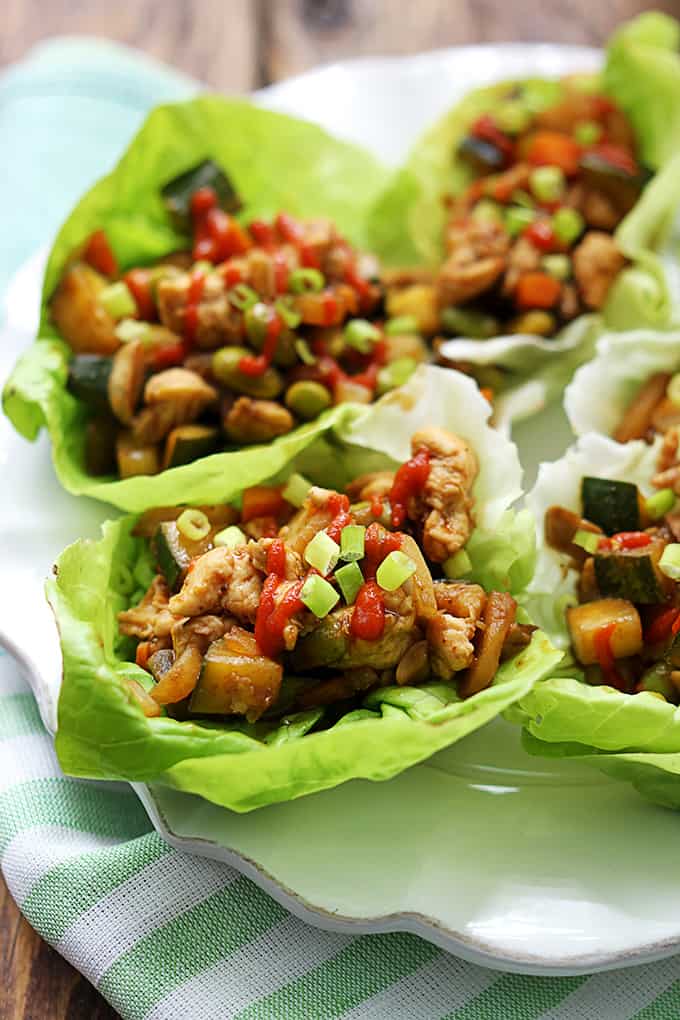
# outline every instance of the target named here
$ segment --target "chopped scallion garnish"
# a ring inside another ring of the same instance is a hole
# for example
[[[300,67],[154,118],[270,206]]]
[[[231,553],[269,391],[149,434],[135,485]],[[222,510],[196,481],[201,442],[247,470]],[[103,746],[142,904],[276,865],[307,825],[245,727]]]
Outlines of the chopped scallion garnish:
[[[259,299],[258,295],[251,287],[244,283],[238,283],[229,291],[228,296],[229,301],[232,305],[240,310],[244,311],[257,303]]]
[[[347,605],[352,605],[355,601],[359,591],[364,583],[363,575],[358,563],[356,561],[352,561],[337,569],[334,575]]]
[[[354,561],[359,560],[364,556],[365,546],[365,539],[366,527],[359,525],[347,525],[341,530],[340,558],[346,561]]]
[[[312,484],[305,477],[298,473],[293,473],[289,478],[285,486],[282,491],[283,498],[289,503],[298,508],[302,506],[307,496]]]
[[[585,222],[581,214],[575,209],[566,206],[558,209],[552,216],[552,226],[557,239],[564,244],[570,244],[576,240],[585,228]]]
[[[103,288],[99,295],[99,302],[108,315],[117,320],[133,316],[137,313],[137,306],[133,296],[124,281],[118,281]]]
[[[597,122],[590,120],[577,122],[573,131],[574,137],[581,145],[588,146],[593,145],[599,141],[602,136],[602,128]]]
[[[210,522],[207,516],[203,511],[193,508],[188,508],[181,513],[177,519],[177,527],[179,531],[183,536],[191,541],[200,541],[205,538],[209,534],[211,527]]]
[[[564,173],[560,167],[551,165],[537,167],[530,172],[530,189],[540,202],[552,202],[560,199],[566,187],[566,179]]]
[[[390,336],[396,336],[417,333],[419,332],[417,319],[414,316],[408,315],[394,317],[386,321],[384,329],[385,333]]]
[[[601,536],[600,534],[588,531],[584,529],[578,529],[573,536],[572,543],[583,549],[590,554],[595,553],[598,547]]]
[[[571,271],[571,262],[568,256],[563,254],[550,254],[544,256],[541,260],[541,267],[551,276],[558,280],[563,281],[569,278]]]
[[[670,543],[665,548],[659,562],[659,568],[666,576],[675,581],[680,581],[680,543]]]
[[[295,349],[298,356],[305,365],[311,365],[316,364],[317,359],[311,350],[307,341],[302,338],[295,339]]]
[[[279,298],[275,304],[276,311],[287,327],[294,330],[301,322],[301,316],[299,312],[290,305],[290,299]]]
[[[305,581],[300,596],[301,601],[319,619],[324,618],[332,610],[339,600],[340,596],[330,583],[316,574],[311,574]]]
[[[454,579],[459,579],[469,574],[472,569],[472,563],[469,556],[465,550],[461,549],[443,563],[443,570],[447,578]]]
[[[299,294],[306,292],[318,292],[322,290],[325,284],[325,280],[323,275],[319,270],[312,268],[299,268],[290,273],[288,283],[288,288],[292,293]]]
[[[340,551],[340,546],[324,531],[320,531],[311,540],[305,548],[304,557],[305,561],[325,576],[329,574],[338,562]]]
[[[660,490],[645,500],[645,511],[651,520],[657,520],[661,518],[671,511],[675,505],[676,501],[676,496],[674,492],[671,488],[666,488]]]
[[[396,591],[416,570],[416,563],[399,549],[388,554],[376,571],[376,580],[381,589],[388,591]]]
[[[380,338],[380,330],[374,325],[367,320],[357,318],[349,321],[344,329],[344,338],[346,343],[361,353],[366,354],[370,353],[374,345]]]
[[[376,392],[379,396],[396,388],[406,383],[417,368],[417,362],[413,358],[406,356],[391,362],[379,370],[377,378]]]
[[[532,223],[536,215],[535,210],[521,206],[509,206],[505,213],[505,227],[509,234],[513,237],[517,236],[528,226]]]
[[[247,544],[247,537],[241,529],[236,524],[225,528],[216,534],[213,540],[214,546],[230,549],[235,549]]]

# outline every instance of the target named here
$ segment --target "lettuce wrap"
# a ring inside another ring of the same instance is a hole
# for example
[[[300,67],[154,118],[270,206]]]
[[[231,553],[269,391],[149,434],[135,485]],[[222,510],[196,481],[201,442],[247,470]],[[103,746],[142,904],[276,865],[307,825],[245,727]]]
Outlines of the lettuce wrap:
[[[670,806],[680,807],[680,785],[674,777],[680,772],[680,708],[645,689],[635,694],[624,693],[609,686],[592,686],[585,682],[583,670],[570,651],[565,608],[576,603],[577,570],[569,567],[569,557],[545,545],[542,522],[549,507],[555,505],[580,512],[580,480],[586,475],[636,483],[643,495],[649,495],[660,439],[653,446],[637,440],[622,446],[603,436],[591,433],[584,436],[556,463],[542,465],[536,485],[526,501],[537,522],[539,547],[535,574],[523,603],[532,619],[544,629],[554,644],[567,652],[556,674],[539,683],[508,712],[509,718],[524,726],[523,745],[532,754],[550,757],[574,757],[613,776],[627,780],[648,797]]]
[[[63,485],[73,493],[93,496],[130,511],[167,502],[179,488],[191,500],[201,472],[220,474],[237,470],[238,456],[244,456],[244,464],[258,461],[259,451],[223,454],[155,476],[141,476],[120,481],[90,477],[83,468],[86,407],[65,390],[70,350],[49,320],[47,304],[72,253],[95,231],[104,229],[121,269],[150,263],[187,245],[187,237],[176,230],[161,199],[160,188],[166,182],[209,156],[225,168],[242,202],[245,218],[271,217],[283,208],[300,217],[325,216],[333,220],[353,244],[366,244],[366,214],[389,176],[370,154],[353,145],[334,139],[315,125],[258,108],[246,102],[204,95],[189,101],[160,107],[151,113],[116,167],[85,195],[62,226],[50,254],[44,279],[39,337],[20,359],[4,390],[3,408],[19,432],[32,441],[44,425],[51,435],[54,466]],[[281,444],[281,464],[299,440],[289,434]],[[332,410],[329,419],[336,422],[341,411]]]
[[[536,681],[555,667],[561,656],[539,631],[519,654],[502,664],[491,686],[462,701],[453,686],[440,683],[372,690],[361,707],[324,729],[324,708],[301,712],[275,723],[217,723],[146,717],[124,683],[133,678],[148,688],[149,674],[130,661],[130,640],[119,637],[116,613],[133,602],[132,589],[150,569],[149,545],[130,534],[136,518],[128,516],[106,524],[100,539],[78,541],[60,556],[46,590],[60,629],[64,663],[56,742],[60,762],[67,773],[86,777],[162,782],[241,812],[330,787],[353,778],[386,779],[473,731],[530,691]],[[466,438],[477,454],[480,470],[474,488],[476,526],[466,547],[470,562],[469,579],[518,593],[531,577],[535,552],[533,522],[526,511],[515,514],[510,508],[520,491],[521,471],[515,446],[488,426],[489,407],[468,377],[434,368],[422,368],[406,386],[374,406],[363,409],[360,419],[313,439],[302,453],[278,470],[274,481],[281,481],[295,469],[314,482],[337,487],[368,468],[390,467],[409,454],[410,435],[432,421]],[[238,503],[241,489],[252,480],[235,460],[232,472],[223,478],[219,499]],[[208,475],[205,488],[192,492],[194,501],[213,501],[217,493]],[[260,450],[259,477],[267,477],[267,465],[274,468],[269,450]]]
[[[677,83],[680,76],[680,56],[677,52],[678,23],[662,14],[648,12],[623,27],[610,41],[599,85],[632,120],[643,159],[655,175],[613,235],[630,263],[614,283],[600,313],[581,315],[548,340],[527,332],[476,340],[463,336],[445,341],[440,350],[445,358],[485,369],[492,365],[502,369],[505,376],[495,401],[497,423],[506,424],[535,413],[560,394],[578,366],[593,357],[595,341],[604,331],[639,328],[661,331],[680,325],[680,281],[674,259],[678,238],[672,229],[680,202],[677,181],[680,170],[680,120],[676,109]],[[422,263],[433,266],[441,263],[447,212],[441,196],[461,194],[473,176],[456,152],[471,123],[482,114],[492,112],[516,87],[549,88],[548,79],[525,82],[504,82],[473,91],[421,137],[371,214],[371,243],[399,263]]]

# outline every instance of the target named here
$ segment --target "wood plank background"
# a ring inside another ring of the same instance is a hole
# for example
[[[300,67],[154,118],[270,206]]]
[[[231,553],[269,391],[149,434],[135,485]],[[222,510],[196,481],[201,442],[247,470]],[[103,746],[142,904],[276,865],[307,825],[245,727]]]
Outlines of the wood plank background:
[[[612,0],[598,4],[588,0],[511,0],[344,0],[127,0],[123,3],[97,0],[3,0],[0,34],[0,68],[22,57],[31,46],[54,35],[83,34],[103,36],[134,46],[207,82],[213,89],[242,93],[323,63],[368,54],[403,54],[469,42],[550,41],[599,45],[619,22],[650,6],[637,0]],[[89,984],[36,935],[20,914],[0,880],[0,1014],[1,1020],[109,1020],[117,1016]],[[680,18],[680,0],[662,0],[654,6]]]

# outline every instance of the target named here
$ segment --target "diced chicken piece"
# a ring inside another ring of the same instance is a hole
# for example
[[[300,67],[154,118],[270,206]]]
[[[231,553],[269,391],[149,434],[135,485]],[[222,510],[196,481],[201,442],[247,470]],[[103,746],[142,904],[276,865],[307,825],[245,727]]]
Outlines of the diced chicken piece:
[[[394,473],[390,471],[379,471],[365,474],[357,478],[347,486],[346,491],[352,501],[363,501],[370,500],[375,497],[382,498],[388,496],[394,480]]]
[[[436,283],[440,307],[459,304],[471,300],[490,288],[507,268],[511,239],[501,224],[480,222],[470,219],[462,223],[451,225],[447,232],[447,246],[450,254],[439,272]]]
[[[121,346],[115,331],[115,321],[100,304],[99,295],[109,282],[88,265],[77,263],[67,270],[61,279],[50,303],[50,314],[53,322],[66,342],[76,354],[90,354],[111,355]]]
[[[612,232],[616,229],[622,217],[621,211],[609,196],[596,189],[586,188],[581,208],[585,220],[588,226],[600,230]]]
[[[232,614],[238,621],[254,623],[262,589],[262,577],[252,562],[250,549],[246,546],[232,550],[221,547],[214,548],[198,558],[189,572],[180,591],[170,599],[170,611],[177,616],[197,617],[205,614],[226,612]]]
[[[214,616],[204,616],[197,619],[176,621],[172,634],[175,658],[173,663],[151,691],[152,698],[160,705],[175,704],[189,696],[195,688],[201,673],[204,655],[211,642],[222,636],[227,628],[234,623],[227,618]]]
[[[680,496],[680,425],[668,430],[664,437],[663,443],[657,459],[657,466],[658,472],[652,480],[653,485],[658,488],[671,487]]]
[[[287,409],[275,401],[255,399],[248,397],[240,397],[229,410],[224,419],[224,427],[227,434],[233,442],[243,444],[267,442],[290,431],[294,425],[294,419]]]
[[[408,267],[386,268],[381,271],[381,281],[388,291],[395,289],[401,289],[416,284],[434,284],[436,274],[433,269],[423,266],[417,266],[413,267]]]
[[[280,535],[285,541],[286,549],[302,555],[307,545],[315,535],[329,525],[334,515],[329,506],[329,501],[333,493],[329,490],[314,485],[310,490],[301,508],[281,531]]]
[[[256,569],[266,575],[267,569],[267,557],[274,540],[270,537],[265,537],[250,543],[248,547],[252,562]],[[300,553],[285,544],[285,571],[284,576],[286,580],[295,580],[301,577],[306,573],[307,568]]]
[[[419,431],[412,437],[412,447],[414,454],[425,448],[430,454],[430,468],[428,477],[421,493],[414,497],[409,504],[408,512],[411,519],[423,521],[423,548],[430,561],[441,563],[461,549],[469,538],[473,527],[472,508],[472,488],[478,472],[478,464],[475,454],[464,439],[437,427],[429,427]]]
[[[111,371],[108,382],[108,396],[111,409],[120,422],[126,425],[131,423],[142,392],[145,374],[145,346],[139,339],[123,345],[113,356]]]
[[[121,634],[147,640],[156,637],[164,637],[170,634],[173,626],[177,621],[169,609],[169,591],[162,575],[157,575],[151,584],[140,603],[136,606],[119,613],[118,617],[119,629]]]
[[[359,309],[357,293],[351,286],[343,283],[336,283],[320,292],[304,292],[294,298],[294,307],[301,317],[302,323],[309,326],[328,327],[340,325],[349,316],[356,315]]]
[[[133,437],[143,443],[152,443],[160,441],[175,427],[196,421],[207,408],[217,400],[218,394],[217,390],[196,373],[185,368],[171,368],[151,376],[146,385],[144,392],[145,407],[135,416],[132,425]]]
[[[448,681],[454,673],[471,666],[474,654],[474,639],[477,627],[486,602],[486,595],[481,586],[475,584],[438,582],[433,586],[438,612],[427,624],[427,638],[430,650],[430,659],[434,675]]]
[[[198,304],[195,340],[198,348],[211,350],[226,344],[238,344],[241,338],[242,313],[230,303],[227,294],[227,286],[220,273],[210,273],[206,278],[202,295]],[[179,334],[184,332],[186,310],[192,278],[189,272],[161,280],[157,288],[157,300],[160,319],[165,326]]]
[[[503,296],[511,296],[514,292],[520,277],[524,274],[539,269],[541,256],[539,250],[525,238],[521,237],[510,248],[502,289]]]
[[[563,283],[562,288],[559,305],[559,312],[563,320],[569,321],[577,317],[581,311],[581,305],[576,287],[570,283]]]
[[[615,241],[609,234],[599,231],[589,231],[573,252],[573,264],[575,280],[581,297],[585,305],[593,309],[599,309],[604,305],[610,288],[626,263],[625,257],[619,249]]]

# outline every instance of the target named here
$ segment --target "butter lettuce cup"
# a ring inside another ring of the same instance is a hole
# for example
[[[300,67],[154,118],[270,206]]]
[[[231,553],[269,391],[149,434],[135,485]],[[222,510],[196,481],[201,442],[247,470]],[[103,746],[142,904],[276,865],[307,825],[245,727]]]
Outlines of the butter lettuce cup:
[[[533,413],[559,395],[577,367],[592,357],[595,340],[606,331],[641,327],[662,331],[680,324],[680,288],[672,257],[672,224],[680,202],[678,191],[680,128],[677,116],[666,116],[680,73],[677,22],[660,14],[646,14],[627,25],[609,43],[601,74],[502,82],[473,91],[424,134],[378,204],[371,219],[377,245],[400,263],[416,263],[410,287],[392,297],[401,310],[435,308],[439,319],[435,347],[440,360],[469,372],[493,395],[496,421],[506,423]],[[651,66],[657,89],[650,88]]]
[[[106,523],[100,539],[78,541],[61,555],[46,589],[60,629],[64,663],[56,747],[62,767],[69,774],[94,778],[161,782],[240,812],[325,789],[354,778],[385,780],[458,740],[505,710],[555,667],[562,656],[518,609],[516,599],[533,576],[535,529],[529,513],[510,509],[520,492],[521,471],[515,446],[488,425],[490,408],[469,377],[423,366],[404,387],[336,428],[316,437],[272,473],[260,468],[256,485],[237,468],[222,477],[219,496],[209,473],[189,505],[167,506]],[[264,463],[271,463],[271,451],[260,450]]]
[[[4,390],[4,409],[17,429],[31,440],[44,425],[50,433],[55,468],[64,487],[134,512],[169,502],[179,490],[190,500],[200,474],[229,472],[257,446],[274,443],[282,464],[298,442],[295,434],[328,419],[336,423],[346,407],[368,404],[405,381],[430,352],[412,316],[386,319],[384,305],[392,286],[380,280],[378,259],[367,250],[367,212],[390,176],[367,151],[333,138],[316,125],[264,110],[246,102],[205,96],[153,110],[112,173],[94,185],[67,218],[50,252],[43,289],[38,339],[22,356]]]
[[[592,432],[580,438],[559,462],[543,465],[527,503],[537,521],[539,547],[536,572],[525,604],[531,616],[567,654],[558,672],[524,695],[510,714],[525,727],[525,746],[534,754],[582,758],[613,775],[628,779],[649,796],[678,804],[680,797],[668,775],[676,775],[680,740],[680,535],[676,493],[659,476],[659,457],[664,446],[661,436],[650,444],[637,439],[622,445]]]

